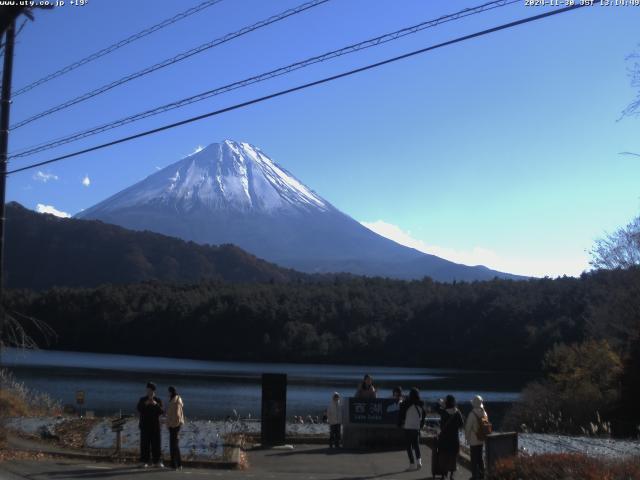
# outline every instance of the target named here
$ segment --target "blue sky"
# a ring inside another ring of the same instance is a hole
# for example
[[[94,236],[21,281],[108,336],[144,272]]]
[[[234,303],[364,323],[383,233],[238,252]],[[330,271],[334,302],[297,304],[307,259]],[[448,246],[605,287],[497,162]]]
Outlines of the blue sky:
[[[639,47],[640,7],[593,7],[575,11],[442,49],[332,83],[105,150],[9,177],[7,197],[35,210],[38,204],[73,215],[204,145],[228,138],[255,144],[337,207],[375,230],[401,242],[456,261],[536,276],[576,275],[588,267],[588,250],[596,237],[626,223],[640,211],[640,157],[619,152],[640,152],[640,118],[620,118],[620,113],[633,98],[626,57]],[[438,0],[334,0],[14,131],[10,140],[10,152],[382,34],[482,2]],[[66,6],[38,14],[35,22],[26,25],[16,44],[14,88],[18,88],[84,56],[199,3],[191,0],[90,0],[85,7]],[[219,4],[14,99],[12,123],[120,77],[301,3],[287,0],[224,0]],[[315,66],[16,162],[13,168],[225,106],[542,11],[542,7],[525,7],[523,2],[430,29],[395,42]]]

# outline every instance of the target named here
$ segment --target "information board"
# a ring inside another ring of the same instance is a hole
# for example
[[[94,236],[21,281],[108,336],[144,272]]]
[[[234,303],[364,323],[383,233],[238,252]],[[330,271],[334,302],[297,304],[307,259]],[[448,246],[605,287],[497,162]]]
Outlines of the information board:
[[[399,404],[393,399],[367,399],[349,398],[349,422],[356,424],[397,425],[399,412]]]

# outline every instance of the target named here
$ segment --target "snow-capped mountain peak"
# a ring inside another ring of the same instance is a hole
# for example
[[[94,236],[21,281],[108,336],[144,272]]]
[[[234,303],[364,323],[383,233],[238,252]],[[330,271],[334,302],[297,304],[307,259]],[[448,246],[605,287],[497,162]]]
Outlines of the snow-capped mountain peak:
[[[465,280],[488,279],[502,274],[483,267],[467,267],[403,246],[378,235],[334,207],[257,148],[249,144],[226,140],[196,150],[189,155],[77,215],[78,218],[99,220],[135,230],[156,232],[202,244],[234,244],[257,256],[287,267],[309,272],[344,272],[402,278],[422,278],[426,275],[441,280]]]
[[[269,212],[273,213],[284,210],[310,210],[329,211],[332,206],[257,148],[247,143],[227,140],[197,150],[181,160],[153,174],[142,181],[97,205],[92,208],[107,211],[144,205],[163,203],[182,211],[203,207],[214,209]]]

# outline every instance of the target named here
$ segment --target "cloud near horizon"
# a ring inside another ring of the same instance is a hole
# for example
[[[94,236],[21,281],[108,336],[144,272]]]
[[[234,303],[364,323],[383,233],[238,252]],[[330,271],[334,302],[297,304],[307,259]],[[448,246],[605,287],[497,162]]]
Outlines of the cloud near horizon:
[[[69,218],[72,216],[68,213],[57,209],[54,206],[38,203],[35,210],[39,213],[51,214],[58,217],[65,218]]]
[[[476,246],[469,250],[459,250],[429,244],[412,236],[411,231],[406,231],[397,225],[380,220],[372,222],[359,222],[365,227],[382,236],[402,245],[415,249],[424,253],[435,255],[453,262],[471,266],[480,265],[503,272],[527,276],[543,277],[548,276],[553,277],[565,275],[578,276],[586,269],[588,264],[585,255],[565,259],[561,262],[553,260],[540,261],[536,259],[511,258],[503,256],[492,250],[481,246]]]

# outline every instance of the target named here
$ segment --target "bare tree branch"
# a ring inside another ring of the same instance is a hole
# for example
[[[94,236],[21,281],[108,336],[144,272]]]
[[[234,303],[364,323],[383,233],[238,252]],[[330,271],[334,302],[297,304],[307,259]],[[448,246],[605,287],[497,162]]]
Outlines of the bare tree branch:
[[[28,316],[14,311],[10,312],[1,307],[5,318],[3,331],[0,340],[0,347],[12,347],[24,349],[38,349],[38,344],[32,335],[38,335],[47,346],[51,340],[57,337],[55,331],[46,323],[33,317]]]
[[[636,89],[637,93],[635,99],[622,111],[621,118],[629,116],[636,116],[640,115],[640,45],[638,46],[639,50],[629,55],[626,59],[631,65],[628,68],[628,75],[629,75],[632,88]]]
[[[624,269],[636,266],[640,266],[640,215],[634,219],[626,226],[597,240],[590,252],[592,259],[590,263],[595,269],[615,269],[620,268]]]

